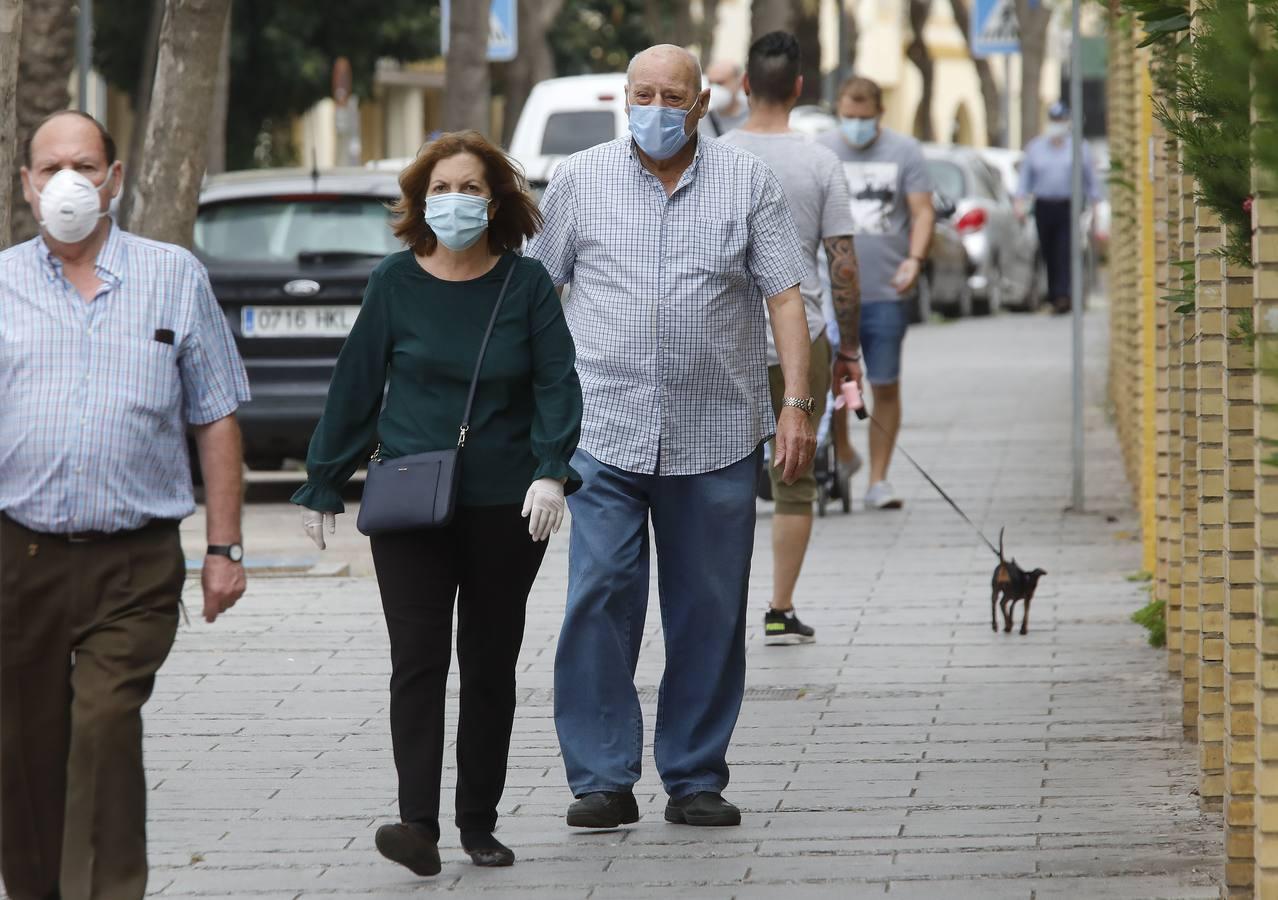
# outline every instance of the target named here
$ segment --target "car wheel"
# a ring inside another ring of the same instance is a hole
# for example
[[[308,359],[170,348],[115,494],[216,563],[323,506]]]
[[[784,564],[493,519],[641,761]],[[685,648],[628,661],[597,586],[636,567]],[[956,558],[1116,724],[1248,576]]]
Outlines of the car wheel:
[[[964,280],[957,299],[956,310],[957,317],[962,318],[972,317],[974,310],[974,298],[971,286]]]

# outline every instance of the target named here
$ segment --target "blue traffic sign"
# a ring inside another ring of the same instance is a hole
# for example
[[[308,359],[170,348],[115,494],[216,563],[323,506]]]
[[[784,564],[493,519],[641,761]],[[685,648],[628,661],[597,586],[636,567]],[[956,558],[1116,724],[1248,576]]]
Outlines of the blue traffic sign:
[[[1016,10],[1015,0],[975,0],[971,22],[971,51],[973,56],[979,58],[991,55],[1019,53],[1019,22]]]
[[[487,48],[487,61],[492,62],[508,62],[516,58],[518,51],[517,21],[517,0],[491,0],[489,19],[489,36]],[[441,0],[441,52],[446,56],[448,52],[450,20],[450,0]]]

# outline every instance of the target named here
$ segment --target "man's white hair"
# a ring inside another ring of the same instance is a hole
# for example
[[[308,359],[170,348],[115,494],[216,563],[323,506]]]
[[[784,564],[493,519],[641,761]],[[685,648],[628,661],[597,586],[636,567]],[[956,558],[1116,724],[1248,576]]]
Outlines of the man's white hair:
[[[673,55],[683,57],[691,66],[694,73],[695,81],[693,87],[695,91],[700,91],[703,83],[703,74],[698,57],[685,48],[672,44],[658,44],[645,49],[636,54],[630,61],[627,68],[627,85],[632,82],[633,71],[636,65],[641,59],[650,54],[656,56],[666,56]]]

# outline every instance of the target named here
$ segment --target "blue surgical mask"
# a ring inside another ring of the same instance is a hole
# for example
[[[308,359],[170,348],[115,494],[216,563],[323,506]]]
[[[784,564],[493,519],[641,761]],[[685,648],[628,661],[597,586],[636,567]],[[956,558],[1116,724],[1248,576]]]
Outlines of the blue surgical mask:
[[[692,110],[652,105],[644,106],[631,104],[628,109],[630,131],[638,147],[655,160],[666,160],[678,153],[690,139],[685,127],[687,117]]]
[[[839,117],[839,127],[849,143],[858,147],[866,145],[874,139],[877,133],[877,120],[873,118],[855,118]]]
[[[476,243],[489,226],[488,208],[491,201],[487,198],[458,193],[427,196],[424,213],[425,220],[441,243],[450,250],[462,251]]]

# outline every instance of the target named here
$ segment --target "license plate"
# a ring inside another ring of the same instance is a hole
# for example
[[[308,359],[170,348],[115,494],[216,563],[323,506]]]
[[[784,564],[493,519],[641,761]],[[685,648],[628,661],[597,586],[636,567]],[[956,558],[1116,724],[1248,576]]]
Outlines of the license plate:
[[[356,305],[344,306],[246,306],[241,310],[241,335],[246,338],[279,337],[314,338],[332,337],[343,338],[348,335],[355,321],[360,307]]]

